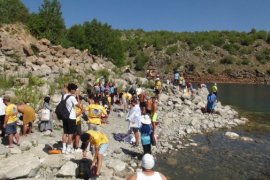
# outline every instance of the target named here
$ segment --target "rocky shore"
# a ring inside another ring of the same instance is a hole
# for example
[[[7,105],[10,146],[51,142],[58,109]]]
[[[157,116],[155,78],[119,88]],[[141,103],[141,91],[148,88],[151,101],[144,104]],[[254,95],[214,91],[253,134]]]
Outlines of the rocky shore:
[[[173,151],[179,151],[184,148],[200,146],[189,137],[193,134],[202,133],[216,130],[220,128],[231,128],[241,124],[245,124],[248,120],[239,116],[237,112],[229,106],[222,106],[220,102],[217,103],[217,113],[213,114],[203,114],[200,108],[205,107],[206,101],[206,97],[208,93],[207,89],[196,90],[194,94],[190,96],[185,96],[178,93],[172,86],[167,86],[161,96],[158,114],[160,123],[158,130],[159,139],[157,145],[153,147],[154,154],[161,153],[165,153]],[[37,131],[37,120],[35,123],[35,132],[30,135],[22,142],[20,146],[13,148],[9,151],[4,145],[0,144],[0,179],[28,178],[41,179],[51,179],[66,178],[75,179],[78,167],[78,163],[82,158],[82,153],[49,155],[48,150],[52,147],[61,148],[61,137],[62,131],[61,126],[61,122],[55,119],[55,128],[52,133],[48,132],[42,133]],[[139,159],[143,151],[141,147],[135,148],[127,143],[114,140],[114,134],[127,132],[128,123],[125,119],[126,115],[122,111],[120,106],[115,105],[112,112],[109,117],[110,125],[102,125],[101,130],[107,134],[110,142],[109,147],[105,156],[100,179],[124,179],[129,175],[136,171],[140,171],[140,164]],[[227,132],[225,136],[235,139],[237,135]],[[60,97],[59,95],[55,95],[51,98],[55,104]],[[87,127],[84,121],[82,125],[84,131]],[[189,138],[189,143],[184,143],[184,138]],[[246,141],[252,140],[247,138],[241,138],[241,140]],[[88,153],[88,159],[92,159],[91,153]]]

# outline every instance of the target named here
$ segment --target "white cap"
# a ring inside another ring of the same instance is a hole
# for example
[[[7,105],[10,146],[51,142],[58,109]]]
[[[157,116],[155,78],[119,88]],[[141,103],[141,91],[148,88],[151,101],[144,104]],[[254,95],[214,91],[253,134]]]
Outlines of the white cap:
[[[153,168],[155,164],[154,157],[150,154],[145,154],[142,159],[142,167],[145,169],[152,169]]]
[[[156,80],[160,80],[160,78],[156,78]]]

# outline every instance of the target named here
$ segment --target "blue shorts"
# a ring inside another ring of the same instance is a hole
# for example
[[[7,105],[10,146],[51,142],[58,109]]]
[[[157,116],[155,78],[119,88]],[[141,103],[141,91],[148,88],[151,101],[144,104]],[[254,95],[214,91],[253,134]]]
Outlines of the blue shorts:
[[[6,126],[6,132],[5,130],[6,134],[10,135],[8,134],[16,134],[17,132],[17,127],[16,122],[8,124]]]
[[[104,155],[104,154],[108,147],[108,144],[101,144],[99,147],[99,154]]]

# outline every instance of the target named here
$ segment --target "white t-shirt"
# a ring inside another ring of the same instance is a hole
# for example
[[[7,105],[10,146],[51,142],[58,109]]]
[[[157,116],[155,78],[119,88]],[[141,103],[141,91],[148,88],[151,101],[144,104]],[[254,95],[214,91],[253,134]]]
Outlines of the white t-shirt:
[[[68,94],[64,94],[64,98],[63,96],[64,100],[68,95],[72,95],[67,99],[66,104],[67,108],[69,111],[70,112],[69,119],[74,120],[76,120],[76,116],[75,107],[78,103],[74,95]]]
[[[0,98],[0,116],[5,115],[5,109],[6,107],[4,103],[3,104],[3,100],[4,99]]]

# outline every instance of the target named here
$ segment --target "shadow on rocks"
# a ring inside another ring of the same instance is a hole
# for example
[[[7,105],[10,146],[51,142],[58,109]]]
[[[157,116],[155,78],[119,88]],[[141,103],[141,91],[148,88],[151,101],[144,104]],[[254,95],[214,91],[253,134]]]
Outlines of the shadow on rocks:
[[[136,158],[141,159],[143,155],[142,154],[128,149],[122,148],[121,148],[124,154],[128,155],[134,158],[134,157],[138,157]]]

